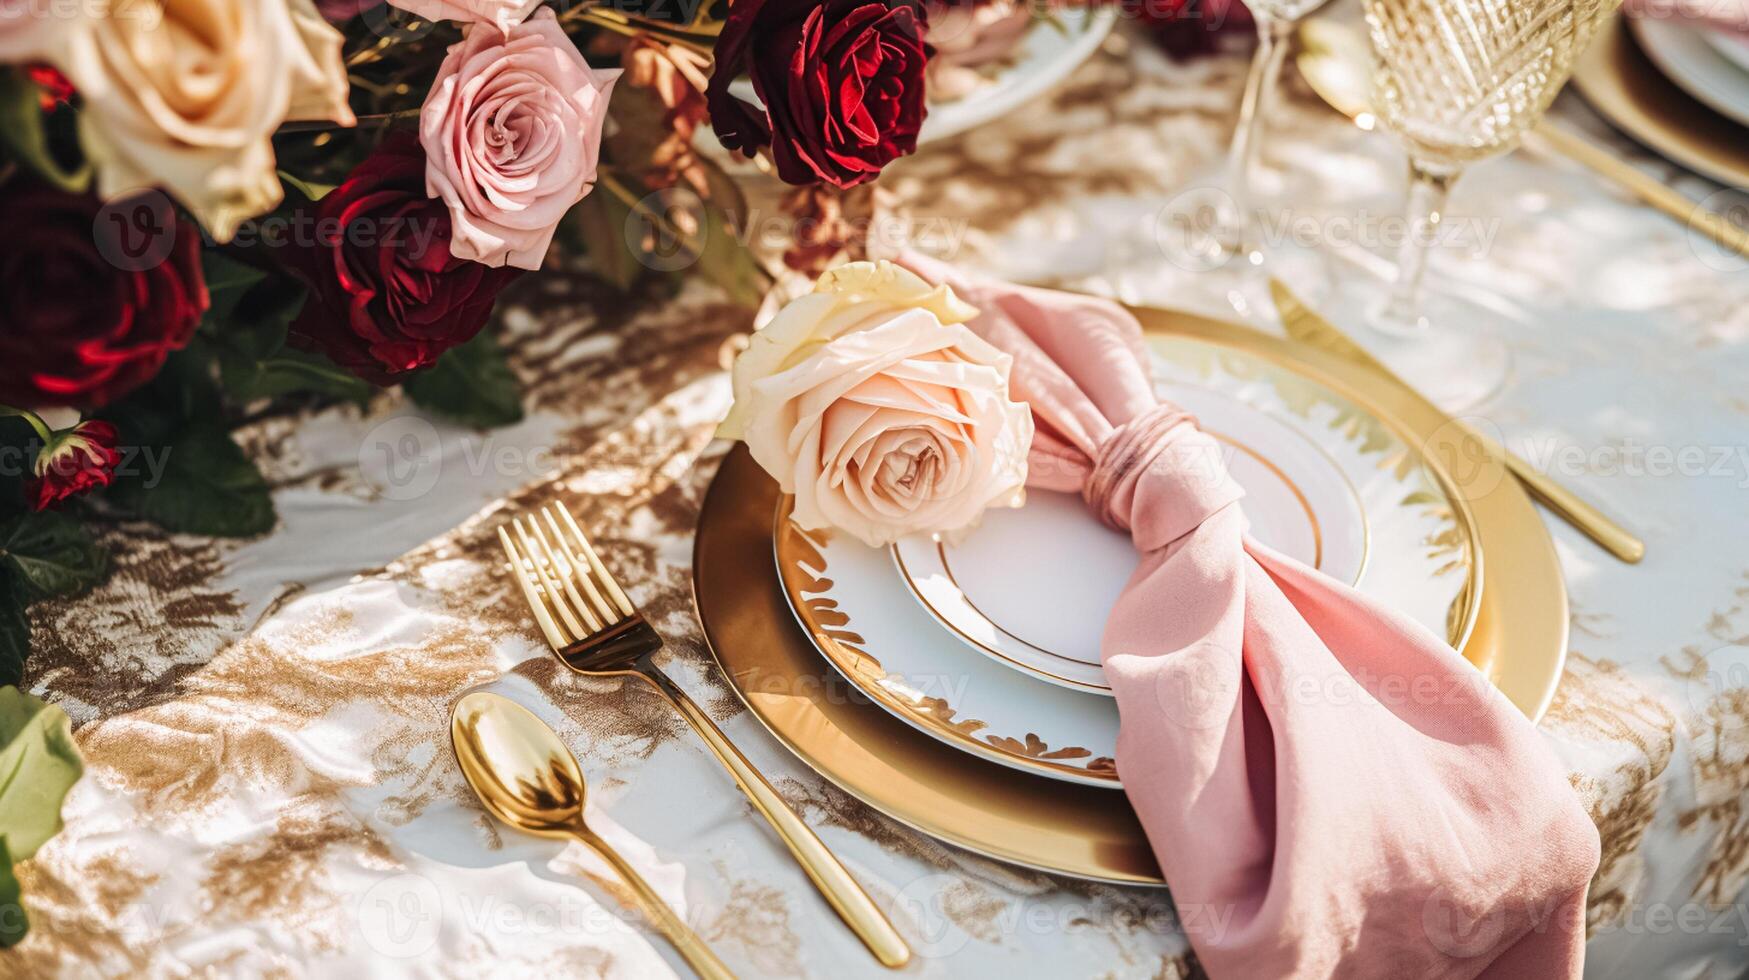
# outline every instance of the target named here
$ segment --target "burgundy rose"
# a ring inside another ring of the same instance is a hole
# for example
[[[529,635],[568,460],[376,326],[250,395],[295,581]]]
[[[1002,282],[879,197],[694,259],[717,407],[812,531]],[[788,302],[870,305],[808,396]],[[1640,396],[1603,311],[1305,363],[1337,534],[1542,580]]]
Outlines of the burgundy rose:
[[[0,187],[0,212],[10,233],[0,236],[0,394],[10,403],[24,407],[104,405],[149,380],[159,371],[169,353],[187,344],[209,303],[200,263],[200,235],[190,223],[180,219],[165,196],[154,192],[104,206],[92,196],[70,193],[17,176]]]
[[[1172,57],[1181,59],[1219,52],[1228,40],[1236,37],[1241,41],[1254,33],[1254,19],[1242,0],[1150,0],[1140,7],[1141,19],[1150,29],[1158,44]]]
[[[780,178],[792,184],[828,183],[843,188],[871,181],[890,161],[914,151],[925,113],[925,14],[902,0],[735,0],[715,48],[717,67],[709,83],[708,100],[713,127],[724,146],[750,154],[769,144]],[[764,110],[730,94],[729,84],[743,71],[749,73]]]
[[[113,425],[103,421],[90,420],[79,423],[75,428],[55,432],[37,457],[33,477],[26,486],[27,499],[34,510],[41,511],[98,487],[109,486],[121,458],[117,447],[117,431]]]
[[[291,329],[291,340],[302,348],[319,351],[366,380],[389,385],[401,375],[432,365],[443,352],[473,338],[487,321],[501,289],[521,273],[515,268],[492,268],[450,254],[451,220],[444,202],[426,197],[425,156],[416,137],[400,132],[390,137],[336,188],[294,220],[293,268],[311,288],[310,297]]]

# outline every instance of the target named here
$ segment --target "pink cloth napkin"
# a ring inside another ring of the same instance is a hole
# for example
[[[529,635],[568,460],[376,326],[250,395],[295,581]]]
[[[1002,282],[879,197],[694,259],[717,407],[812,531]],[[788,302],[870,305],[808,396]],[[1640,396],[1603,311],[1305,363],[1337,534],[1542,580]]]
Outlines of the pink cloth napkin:
[[[1692,21],[1702,25],[1731,32],[1749,33],[1749,0],[1623,0],[1623,10],[1628,16],[1651,19],[1675,19]]]
[[[1156,399],[1138,323],[1118,305],[1092,298],[976,280],[934,260],[907,254],[901,262],[929,280],[947,283],[982,312],[972,329],[1015,358],[1010,390],[1031,405],[1037,427],[1028,486],[1079,493],[1106,523],[1129,532],[1143,557],[1105,626],[1101,657],[1121,715],[1116,767],[1169,883],[1184,928],[1203,965],[1214,978],[1578,978],[1583,960],[1585,895],[1599,858],[1598,835],[1558,762],[1528,719],[1437,636],[1355,591],[1250,539],[1237,487],[1223,469],[1219,445],[1185,411]]]

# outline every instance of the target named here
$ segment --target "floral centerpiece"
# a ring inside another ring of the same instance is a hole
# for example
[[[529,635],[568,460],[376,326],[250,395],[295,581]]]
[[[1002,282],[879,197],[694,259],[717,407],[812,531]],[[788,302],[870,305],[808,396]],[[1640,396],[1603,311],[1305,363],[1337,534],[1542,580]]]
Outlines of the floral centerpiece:
[[[488,328],[501,295],[519,279],[580,252],[608,290],[654,275],[705,275],[751,306],[765,287],[763,270],[726,230],[746,210],[737,179],[693,139],[708,124],[722,145],[797,188],[791,203],[818,211],[913,150],[926,111],[927,9],[907,0],[739,0],[710,7],[634,0],[241,0],[184,4],[161,0],[0,0],[0,212],[11,232],[0,244],[0,684],[19,681],[29,646],[28,602],[89,588],[108,564],[87,526],[93,517],[144,519],[175,533],[244,537],[270,531],[276,520],[268,487],[230,431],[261,412],[333,402],[371,403],[386,388],[457,424],[494,427],[521,418],[515,380]],[[658,246],[694,250],[683,262],[647,260]],[[799,253],[817,259],[842,243],[807,242]]]

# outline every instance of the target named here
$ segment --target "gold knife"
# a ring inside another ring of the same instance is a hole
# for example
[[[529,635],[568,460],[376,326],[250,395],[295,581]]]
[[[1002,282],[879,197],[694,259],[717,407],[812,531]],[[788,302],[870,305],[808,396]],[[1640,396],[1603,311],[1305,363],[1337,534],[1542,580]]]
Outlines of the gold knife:
[[[1467,423],[1446,415],[1466,439],[1473,439],[1483,452],[1504,461],[1508,470],[1534,498],[1622,561],[1635,564],[1643,558],[1646,548],[1641,540],[1576,495]],[[1270,292],[1287,333],[1296,340],[1317,347],[1369,368],[1431,407],[1431,403],[1319,314],[1307,307],[1279,280],[1271,278]]]

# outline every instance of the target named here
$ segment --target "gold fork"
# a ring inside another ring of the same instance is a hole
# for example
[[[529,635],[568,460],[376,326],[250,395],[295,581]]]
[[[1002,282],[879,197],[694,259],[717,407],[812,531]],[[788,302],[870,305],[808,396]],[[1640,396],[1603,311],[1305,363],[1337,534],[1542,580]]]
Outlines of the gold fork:
[[[556,503],[498,528],[501,544],[539,626],[558,657],[575,672],[593,676],[638,676],[666,697],[730,773],[753,804],[768,821],[831,906],[883,965],[896,969],[909,961],[910,951],[904,940],[839,860],[787,804],[696,703],[654,664],[654,657],[664,641],[642,617],[609,572],[568,510]]]

